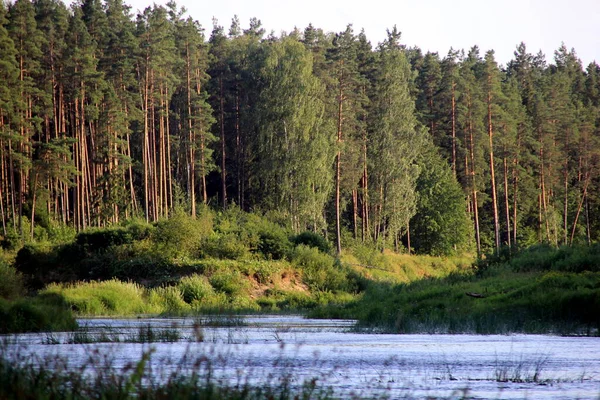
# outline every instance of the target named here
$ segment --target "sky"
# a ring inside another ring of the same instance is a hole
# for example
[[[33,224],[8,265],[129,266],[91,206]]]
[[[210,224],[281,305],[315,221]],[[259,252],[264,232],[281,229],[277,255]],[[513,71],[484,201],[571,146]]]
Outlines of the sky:
[[[391,29],[395,24],[402,33],[401,42],[409,46],[418,46],[424,53],[428,51],[438,52],[442,58],[451,48],[468,50],[474,45],[478,45],[483,56],[487,50],[494,49],[498,63],[505,64],[513,58],[514,52],[519,43],[524,42],[529,53],[537,54],[540,50],[545,54],[547,62],[553,62],[555,51],[564,43],[568,49],[574,48],[584,67],[594,61],[600,64],[600,0],[398,0],[302,0],[298,1],[278,0],[176,0],[177,5],[186,8],[190,16],[201,23],[208,36],[212,29],[213,16],[228,31],[233,16],[238,15],[242,28],[246,28],[251,17],[259,18],[267,32],[274,31],[277,36],[283,31],[289,32],[297,27],[302,31],[309,23],[328,32],[342,32],[350,22],[357,33],[363,28],[374,47],[386,37],[386,29]],[[131,6],[134,14],[152,4],[151,0],[124,0]],[[164,4],[168,1],[156,0],[155,4]]]

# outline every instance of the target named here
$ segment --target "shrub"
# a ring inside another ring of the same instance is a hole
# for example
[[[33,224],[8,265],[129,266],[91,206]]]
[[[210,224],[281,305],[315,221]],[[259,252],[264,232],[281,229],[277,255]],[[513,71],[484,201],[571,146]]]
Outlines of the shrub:
[[[250,254],[250,249],[234,234],[225,234],[221,235],[213,235],[202,245],[201,254],[204,257],[208,257],[222,259],[229,259],[234,260],[239,259],[248,258]]]
[[[42,279],[48,279],[53,274],[57,273],[57,251],[47,243],[30,243],[23,246],[18,252],[15,259],[15,266],[16,270],[28,276],[28,285],[37,288],[42,286]]]
[[[212,231],[212,217],[207,213],[201,215],[198,219],[194,219],[182,212],[176,212],[174,215],[167,219],[162,220],[156,223],[156,229],[153,235],[153,240],[159,247],[161,252],[168,257],[178,258],[193,257],[198,253],[202,241],[208,237]]]
[[[250,261],[246,261],[238,263],[237,267],[239,271],[248,276],[251,277],[261,284],[267,284],[273,282],[275,279],[284,269],[289,267],[289,264],[285,261],[275,261],[254,260]]]
[[[23,298],[14,302],[8,302],[0,299],[0,328],[0,333],[36,332],[49,331],[64,331],[73,330],[77,328],[76,322],[69,308],[60,299],[42,298],[38,299],[32,298]]]
[[[191,304],[195,302],[200,302],[210,297],[214,296],[215,292],[207,277],[198,274],[194,274],[183,278],[179,281],[178,287],[182,294],[182,298],[186,303]]]
[[[23,245],[23,241],[19,232],[10,225],[7,230],[7,234],[4,236],[0,236],[0,246],[2,249],[11,251],[19,249]]]
[[[239,296],[246,292],[248,288],[248,282],[239,271],[235,270],[228,271],[222,270],[216,272],[210,276],[209,280],[211,285],[218,291],[225,293],[230,296]]]
[[[259,237],[259,241],[257,249],[266,259],[280,260],[288,257],[291,252],[292,246],[287,234],[283,229],[276,225],[271,223],[265,223],[258,233]]]
[[[76,243],[83,247],[87,252],[96,252],[105,251],[115,246],[119,246],[125,244],[132,243],[134,239],[133,235],[127,228],[121,227],[112,227],[110,228],[95,228],[79,233],[76,238]]]
[[[190,310],[190,306],[185,302],[180,288],[173,286],[168,286],[164,287],[160,287],[152,290],[149,297],[150,297],[149,302],[156,311],[157,309],[160,313],[173,314],[178,314]]]
[[[297,246],[302,244],[307,246],[317,248],[320,252],[328,253],[331,249],[331,245],[323,236],[311,231],[305,231],[296,236],[291,241]]]
[[[15,299],[23,294],[23,282],[22,275],[14,268],[8,265],[9,264],[0,258],[0,298],[9,299]]]
[[[349,290],[353,289],[353,284],[349,281],[346,273],[342,271],[340,265],[335,265],[335,259],[328,255],[320,252],[315,248],[311,248],[304,245],[300,245],[295,250],[293,256],[292,263],[302,269],[303,280],[312,290],[323,291],[336,291]]]

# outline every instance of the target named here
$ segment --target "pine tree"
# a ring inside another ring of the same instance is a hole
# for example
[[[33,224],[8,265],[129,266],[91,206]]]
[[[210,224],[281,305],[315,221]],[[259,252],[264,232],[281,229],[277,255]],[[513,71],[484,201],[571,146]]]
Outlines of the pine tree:
[[[178,154],[176,160],[184,160],[178,169],[180,175],[179,180],[186,190],[190,203],[190,212],[192,216],[196,217],[197,178],[200,179],[200,195],[203,203],[207,205],[208,199],[206,177],[213,168],[212,151],[210,146],[215,139],[210,130],[213,123],[212,110],[207,101],[208,96],[205,86],[208,79],[206,72],[208,65],[208,50],[204,42],[204,38],[200,25],[190,18],[176,22],[177,32],[176,34],[180,57],[184,61],[181,65],[180,75],[185,77],[180,88],[175,95],[174,102],[179,109],[177,113],[180,117],[180,150],[183,154]]]
[[[488,51],[485,56],[482,87],[484,91],[487,113],[486,123],[489,142],[489,146],[488,150],[489,156],[490,185],[493,215],[493,220],[495,244],[496,251],[500,250],[500,224],[498,206],[498,191],[496,185],[495,160],[494,153],[495,148],[494,141],[494,132],[496,126],[503,123],[503,111],[500,104],[504,102],[504,95],[502,91],[500,71],[494,57],[494,51]]]
[[[17,184],[12,186],[16,195],[18,226],[19,234],[24,235],[22,221],[24,204],[27,200],[29,189],[29,176],[33,154],[33,142],[39,133],[39,124],[34,112],[40,92],[35,83],[40,70],[42,53],[41,48],[43,36],[37,28],[37,24],[35,20],[35,10],[32,3],[28,0],[18,0],[9,7],[8,14],[9,23],[7,29],[14,42],[17,52],[16,56],[19,72],[18,92],[15,103],[16,110],[15,119],[19,136],[15,145],[14,152],[9,149],[13,159],[9,166],[10,179]],[[14,170],[13,161],[17,166]]]
[[[138,40],[135,36],[135,28],[129,8],[120,0],[107,0],[105,4],[107,29],[104,33],[99,67],[107,84],[101,118],[106,139],[106,148],[102,155],[103,159],[103,216],[116,224],[120,218],[138,214],[138,203],[134,185],[136,181],[133,170],[134,156],[132,149],[133,123],[138,124],[142,118],[139,106],[137,90],[135,55],[138,48]]]
[[[42,120],[42,135],[39,141],[44,144],[54,141],[63,140],[67,132],[67,107],[65,99],[65,72],[64,63],[67,46],[66,38],[68,27],[69,11],[63,3],[57,0],[36,0],[34,4],[38,28],[44,33],[42,48],[43,57],[41,61],[42,74],[38,77],[37,86],[41,89],[43,102],[38,109],[39,116]],[[46,212],[52,216],[60,216],[60,220],[65,224],[69,219],[69,193],[70,179],[60,180],[52,174],[45,174],[48,180],[39,182],[47,193]],[[49,157],[62,157],[63,163],[71,163],[71,159],[66,153],[60,152]],[[58,150],[54,147],[50,147],[47,151]]]
[[[103,86],[102,76],[97,69],[97,60],[94,55],[96,46],[88,32],[82,18],[83,14],[79,7],[74,6],[72,15],[69,22],[69,31],[67,39],[70,45],[66,53],[66,63],[65,72],[68,83],[65,88],[71,115],[70,127],[71,135],[75,140],[73,155],[75,166],[78,173],[75,178],[75,192],[73,206],[74,224],[79,229],[84,229],[93,223],[97,223],[98,207],[96,192],[96,182],[97,174],[95,160],[98,115]]]
[[[464,168],[464,175],[461,180],[465,182],[464,187],[466,188],[469,208],[474,223],[477,252],[481,255],[482,247],[482,233],[479,213],[483,200],[481,194],[484,187],[484,180],[485,164],[483,153],[483,135],[485,131],[484,123],[485,117],[485,105],[482,97],[481,88],[477,79],[482,67],[482,63],[478,48],[474,47],[470,50],[468,55],[461,63],[460,70],[458,108],[458,122],[462,133],[463,145],[465,150],[463,162]]]
[[[410,94],[412,75],[408,61],[399,44],[400,34],[395,28],[388,32],[388,39],[380,46],[377,75],[374,92],[373,107],[371,114],[371,140],[373,144],[370,149],[371,173],[371,196],[374,208],[374,231],[377,239],[381,239],[384,248],[386,240],[391,239],[397,244],[400,234],[416,211],[416,198],[415,187],[419,172],[415,160],[421,150],[425,135],[422,128],[418,127],[415,112],[414,101]]]
[[[341,238],[341,213],[347,200],[342,199],[342,190],[346,193],[351,192],[353,205],[352,222],[355,238],[357,234],[357,203],[358,185],[361,173],[360,160],[361,132],[364,128],[360,117],[364,112],[366,97],[361,91],[364,83],[358,69],[357,50],[357,42],[351,26],[348,26],[345,31],[337,34],[333,41],[333,45],[326,56],[330,64],[331,80],[331,93],[335,93],[335,123],[337,134],[337,151],[335,163],[335,208],[336,246],[339,255],[342,249]],[[343,171],[342,175],[342,164],[344,164]]]
[[[459,67],[457,63],[458,52],[451,49],[446,57],[442,60],[441,64],[442,78],[441,76],[439,97],[440,107],[440,129],[442,130],[444,139],[443,142],[448,144],[441,148],[442,154],[447,156],[453,173],[456,179],[458,177],[457,170],[460,145],[457,139],[457,99],[459,95],[457,91],[459,76]]]
[[[144,206],[147,219],[156,220],[161,217],[166,217],[173,204],[173,183],[170,165],[171,161],[170,107],[172,96],[179,78],[175,73],[179,61],[174,39],[174,28],[172,22],[168,18],[167,10],[161,6],[147,7],[142,14],[138,15],[137,28],[137,33],[140,43],[140,53],[138,57],[138,69],[140,87],[141,109],[143,114],[144,128],[142,151],[143,155],[142,159],[144,170],[143,178],[144,194]]]
[[[13,168],[13,143],[19,139],[14,129],[13,122],[16,117],[16,112],[14,100],[19,94],[15,91],[19,86],[19,65],[16,58],[17,54],[14,44],[6,28],[8,23],[4,3],[0,2],[0,210],[3,236],[7,236],[7,221],[10,217],[14,223],[16,222],[14,194],[15,190]]]
[[[448,147],[446,142],[446,138],[438,132],[438,127],[441,123],[441,111],[438,102],[440,97],[442,76],[441,64],[438,54],[428,52],[423,59],[422,65],[418,72],[416,80],[416,85],[418,93],[415,104],[419,117],[420,122],[429,128],[429,132],[438,146],[444,148]]]

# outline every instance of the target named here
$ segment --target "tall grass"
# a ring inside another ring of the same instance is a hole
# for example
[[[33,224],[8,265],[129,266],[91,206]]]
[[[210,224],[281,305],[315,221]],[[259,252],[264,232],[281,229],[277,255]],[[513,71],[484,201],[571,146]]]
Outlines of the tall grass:
[[[432,278],[405,284],[380,283],[371,285],[360,299],[346,307],[344,316],[358,318],[362,326],[391,332],[410,333],[462,333],[467,332],[487,334],[515,332],[577,334],[597,335],[600,328],[600,273],[590,272],[583,274],[556,272],[538,272],[520,273],[505,267],[494,267],[482,277],[473,272],[450,275],[445,278]]]
[[[161,312],[157,305],[149,301],[147,290],[138,284],[130,282],[122,282],[115,279],[99,282],[95,281],[70,284],[51,284],[39,293],[43,295],[53,294],[64,298],[66,302],[77,314],[92,316],[119,315],[129,315],[153,313]]]
[[[248,380],[241,380],[231,383],[217,379],[213,362],[203,354],[191,359],[192,372],[184,374],[180,371],[190,368],[183,365],[190,360],[184,359],[181,366],[167,376],[161,376],[159,370],[152,367],[152,350],[143,352],[139,361],[128,365],[123,369],[114,367],[106,360],[110,359],[99,353],[91,354],[89,363],[76,371],[68,369],[68,361],[61,359],[49,360],[39,360],[32,357],[23,359],[18,356],[16,361],[4,352],[0,350],[0,399],[88,399],[92,398],[107,399],[241,399],[249,400],[268,399],[336,399],[331,388],[319,386],[317,378],[297,382],[291,371],[280,371],[281,365],[274,366],[274,372],[265,378],[260,384],[252,383]]]
[[[52,296],[48,296],[41,298],[23,298],[13,301],[9,301],[0,299],[0,334],[24,332],[70,331],[77,328],[77,324],[69,308],[63,303],[62,299]]]

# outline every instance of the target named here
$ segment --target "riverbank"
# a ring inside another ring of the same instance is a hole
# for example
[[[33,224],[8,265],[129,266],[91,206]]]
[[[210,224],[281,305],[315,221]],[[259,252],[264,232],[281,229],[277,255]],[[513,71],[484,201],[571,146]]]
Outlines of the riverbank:
[[[282,226],[257,215],[232,210],[222,214],[207,212],[194,219],[180,214],[154,224],[131,220],[119,226],[60,235],[60,239],[29,243],[13,253],[4,252],[0,261],[0,312],[9,323],[3,326],[4,332],[11,332],[71,329],[74,316],[172,316],[250,312],[255,313],[302,313],[315,317],[357,319],[361,330],[396,333],[553,333],[567,335],[598,335],[600,324],[600,245],[557,248],[540,246],[488,256],[476,263],[468,256],[438,257],[399,254],[347,239],[341,256],[335,257],[329,243],[320,235],[310,232],[295,234]]]
[[[11,313],[15,301],[65,306],[76,316],[120,316],[135,317],[141,315],[167,316],[243,312],[263,313],[284,312],[306,312],[324,307],[343,307],[362,295],[371,282],[408,282],[432,276],[442,277],[456,271],[468,269],[472,261],[469,257],[448,258],[400,255],[387,250],[383,253],[374,247],[349,239],[341,257],[334,257],[329,241],[316,233],[306,232],[295,234],[288,229],[263,217],[233,209],[225,213],[203,212],[195,219],[179,214],[153,224],[133,219],[115,227],[88,230],[78,233],[63,230],[48,240],[28,243],[10,253],[4,251],[2,275],[14,283],[0,287],[0,297],[5,297],[5,313]],[[27,331],[26,323],[5,328],[9,331]],[[45,323],[48,330],[60,329],[59,325]],[[41,324],[32,324],[31,330],[38,330]],[[57,317],[62,314],[49,312]]]
[[[428,278],[400,284],[374,283],[367,287],[364,294],[342,308],[322,309],[311,314],[315,316],[353,318],[360,321],[360,327],[368,331],[399,333],[474,333],[483,334],[534,333],[599,336],[600,327],[600,246],[554,248],[543,246],[532,247],[521,252],[505,253],[482,260],[471,269],[451,273],[444,277]]]

